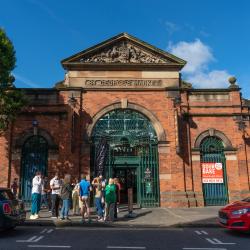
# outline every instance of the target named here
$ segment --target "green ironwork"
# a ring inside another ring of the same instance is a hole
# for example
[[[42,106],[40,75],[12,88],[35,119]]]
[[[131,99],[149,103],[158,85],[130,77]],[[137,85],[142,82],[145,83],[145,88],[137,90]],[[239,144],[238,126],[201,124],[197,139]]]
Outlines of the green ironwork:
[[[228,192],[226,168],[226,161],[224,151],[224,146],[222,140],[215,137],[207,137],[202,141],[201,146],[201,162],[205,162],[222,163],[223,169],[223,183],[203,183],[203,189],[204,201],[206,206],[220,205],[224,205],[228,203]]]
[[[106,178],[113,177],[121,170],[124,169],[130,170],[136,176],[137,203],[143,207],[150,207],[159,206],[159,188],[158,157],[157,136],[153,127],[149,119],[140,113],[129,109],[117,109],[106,114],[97,122],[93,130],[92,137],[93,146],[92,148],[91,171],[93,176],[96,157],[96,153],[100,140],[105,138],[108,144],[108,150],[105,162],[105,168]]]
[[[35,175],[36,170],[37,171],[41,171],[42,175],[47,175],[48,153],[48,146],[47,142],[43,137],[35,135],[31,137],[27,140],[23,146],[22,150],[21,169],[21,196],[24,201],[30,201],[31,199],[32,180]]]

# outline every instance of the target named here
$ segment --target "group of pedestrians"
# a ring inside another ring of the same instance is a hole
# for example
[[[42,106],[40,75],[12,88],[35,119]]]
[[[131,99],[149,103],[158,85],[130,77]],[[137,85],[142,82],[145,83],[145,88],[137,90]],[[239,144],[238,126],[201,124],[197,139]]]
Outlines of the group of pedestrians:
[[[61,220],[70,220],[69,215],[70,208],[72,208],[73,215],[77,215],[81,214],[82,222],[90,222],[90,201],[91,193],[93,193],[95,207],[98,221],[114,221],[117,217],[118,208],[117,205],[120,201],[120,192],[121,186],[118,179],[119,178],[109,179],[108,183],[101,175],[93,179],[93,181],[88,180],[86,175],[82,174],[80,183],[76,178],[72,183],[70,174],[66,174],[63,179],[58,178],[60,173],[56,172],[53,178],[49,181],[48,177],[43,177],[39,171],[38,171],[32,181],[32,202],[30,219],[35,219],[39,218],[39,212],[41,208],[41,205],[45,205],[51,213],[52,218],[57,218]]]

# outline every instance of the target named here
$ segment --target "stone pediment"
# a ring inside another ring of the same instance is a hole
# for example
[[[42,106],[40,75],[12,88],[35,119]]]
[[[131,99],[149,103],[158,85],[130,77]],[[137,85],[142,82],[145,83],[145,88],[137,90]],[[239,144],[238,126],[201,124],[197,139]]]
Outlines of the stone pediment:
[[[93,63],[169,63],[169,60],[158,55],[146,51],[139,47],[134,45],[127,41],[120,41],[112,46],[92,55],[80,57],[79,60],[80,62]]]
[[[134,66],[144,65],[147,66],[173,66],[178,68],[182,68],[186,62],[179,58],[144,42],[125,33],[119,35],[90,48],[63,60],[62,64],[65,69],[76,68],[84,68],[87,66],[109,66],[109,65],[121,67],[122,65],[127,66],[129,65]]]

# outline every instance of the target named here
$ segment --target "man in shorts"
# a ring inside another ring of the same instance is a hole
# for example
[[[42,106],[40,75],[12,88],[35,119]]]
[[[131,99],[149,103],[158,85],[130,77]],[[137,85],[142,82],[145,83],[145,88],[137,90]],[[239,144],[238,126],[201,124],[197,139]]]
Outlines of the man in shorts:
[[[90,195],[91,187],[90,182],[86,180],[86,175],[82,174],[81,177],[80,187],[79,189],[80,199],[82,203],[81,206],[82,222],[85,222],[85,212],[89,223],[90,221],[90,204],[89,206],[90,199]]]

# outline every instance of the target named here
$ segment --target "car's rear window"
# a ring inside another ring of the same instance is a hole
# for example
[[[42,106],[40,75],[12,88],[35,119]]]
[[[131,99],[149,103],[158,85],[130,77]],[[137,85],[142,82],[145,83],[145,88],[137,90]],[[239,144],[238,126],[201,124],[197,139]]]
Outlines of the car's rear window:
[[[0,200],[13,200],[14,198],[14,196],[10,190],[0,190]]]

